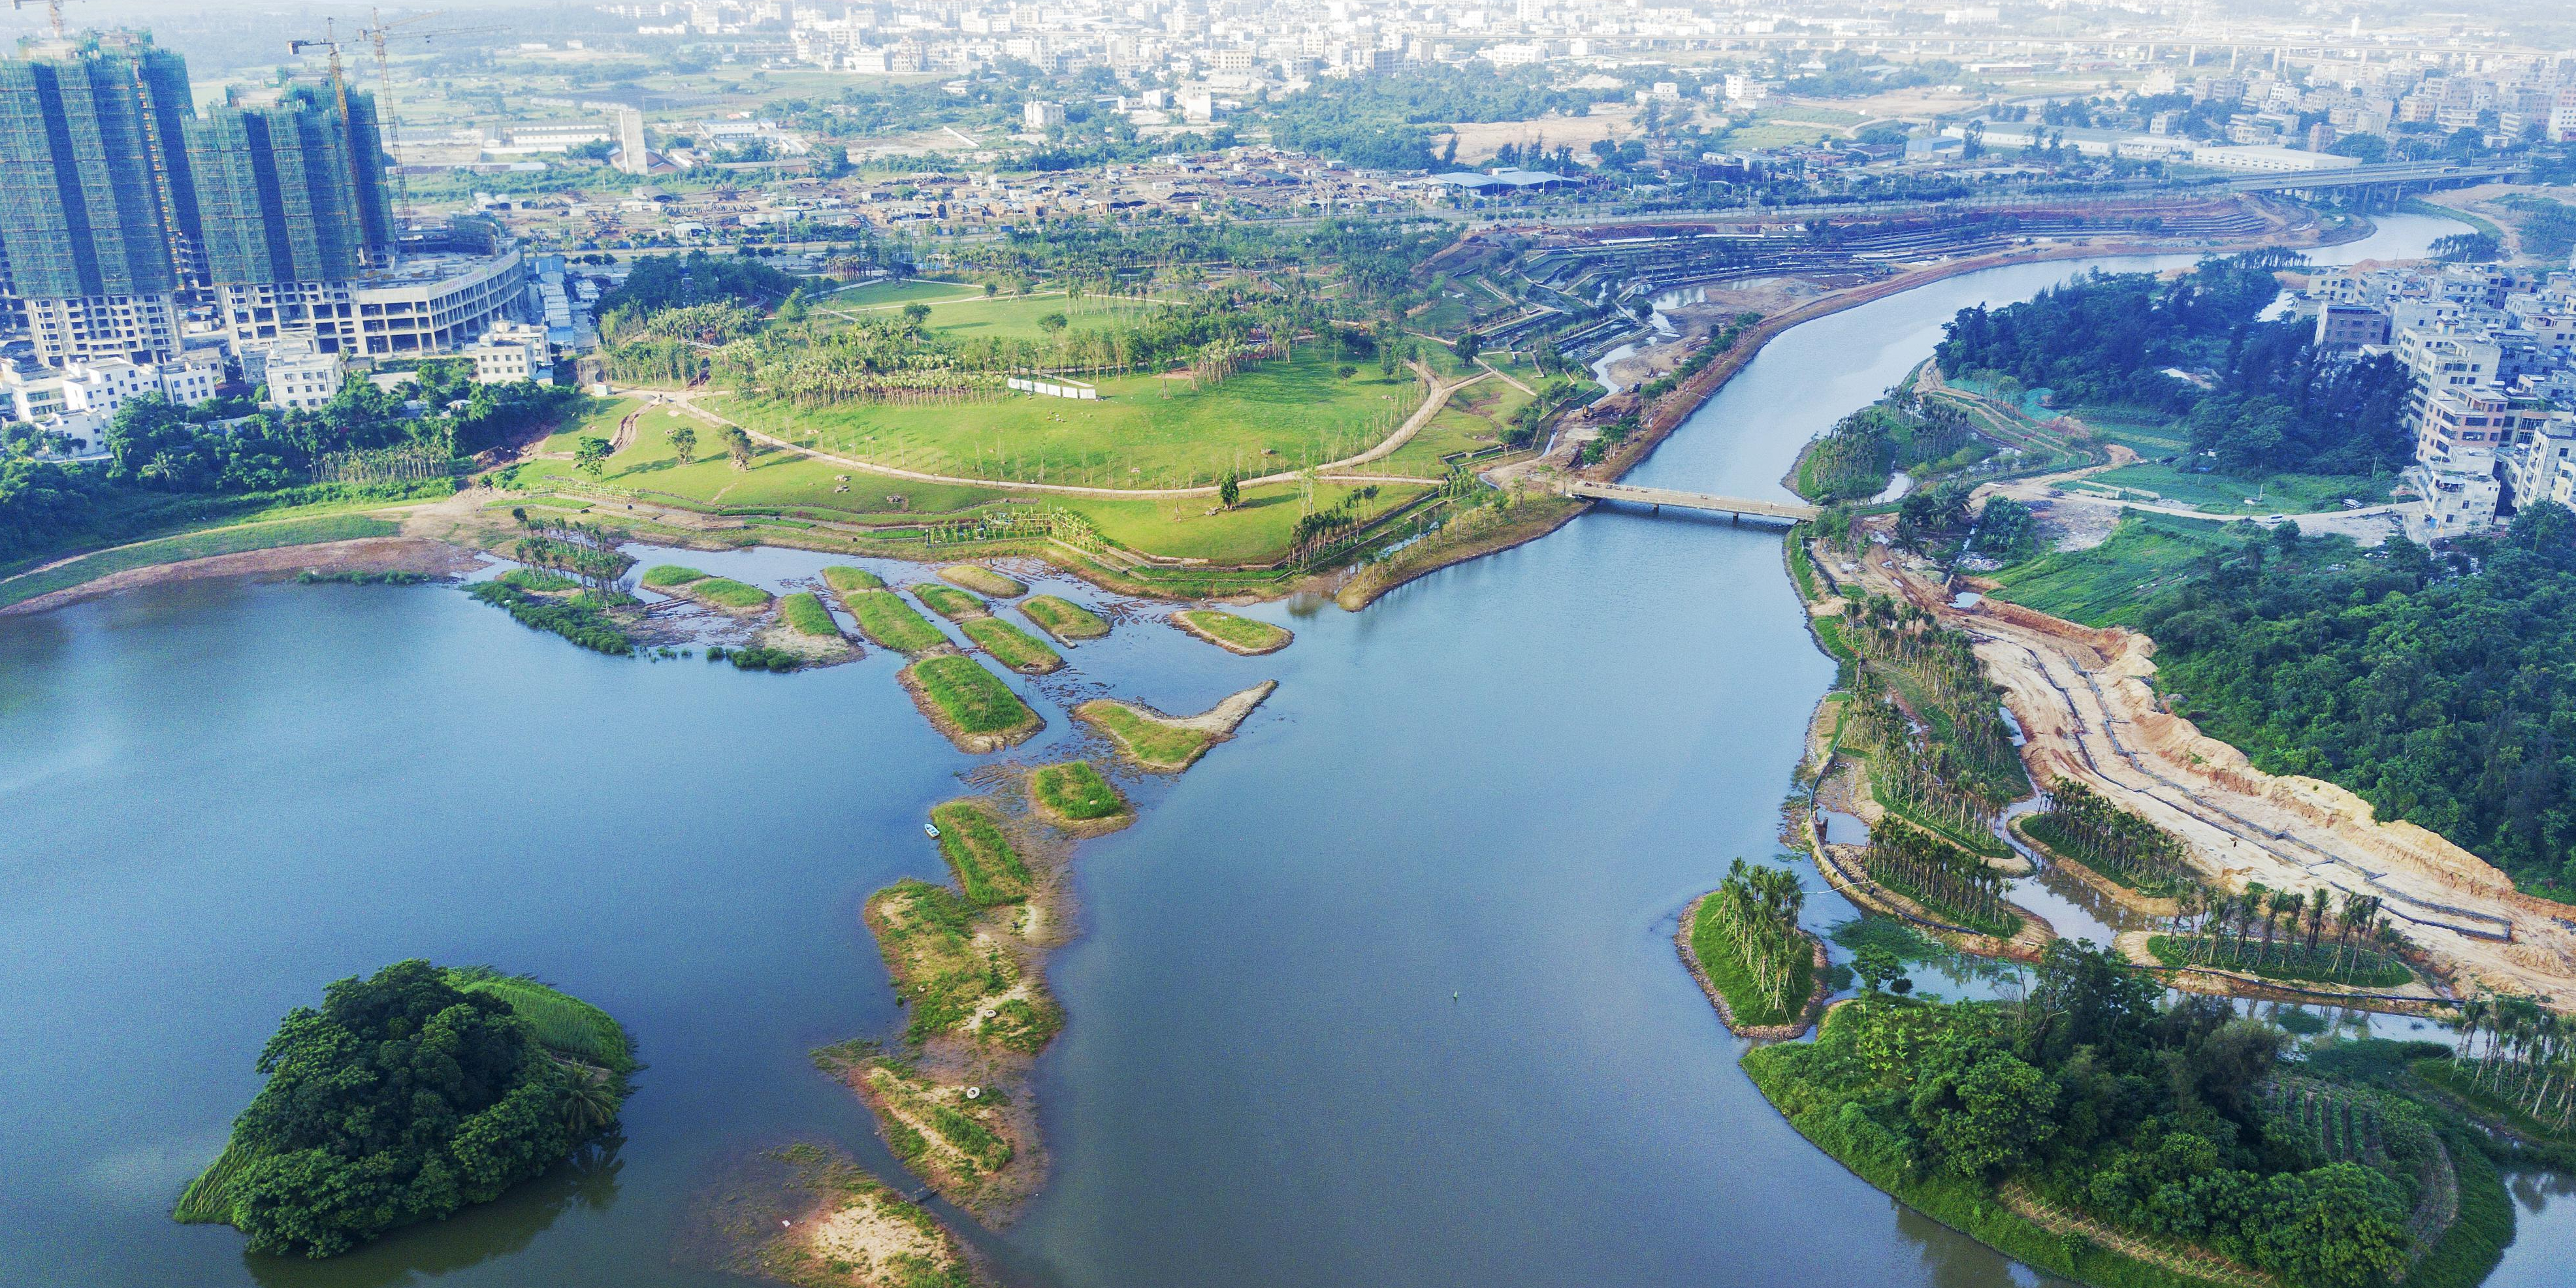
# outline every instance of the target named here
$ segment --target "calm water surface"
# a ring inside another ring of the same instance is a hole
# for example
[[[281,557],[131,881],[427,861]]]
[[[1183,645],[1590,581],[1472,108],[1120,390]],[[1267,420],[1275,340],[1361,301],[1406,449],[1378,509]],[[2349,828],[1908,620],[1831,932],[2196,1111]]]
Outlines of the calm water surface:
[[[0,1190],[0,1282],[31,1285],[705,1285],[740,1282],[692,1264],[691,1213],[753,1150],[796,1138],[834,1141],[893,1176],[862,1107],[808,1065],[811,1047],[900,1026],[858,905],[895,877],[942,875],[919,820],[973,768],[915,714],[886,657],[796,677],[598,658],[522,628],[450,590],[216,583],[160,587],[0,627]],[[1235,659],[1149,620],[1129,620],[1055,680],[1016,681],[1052,722],[1022,760],[1089,751],[1062,710],[1104,690],[1187,712],[1264,677],[1283,686],[1238,738],[1176,781],[1135,783],[1143,821],[1079,852],[1083,938],[1057,958],[1053,980],[1073,1019],[1037,1076],[1056,1175],[1022,1223],[979,1240],[1016,1283],[1114,1288],[1196,1285],[2035,1284],[2039,1277],[1896,1206],[1799,1141],[1735,1068],[1740,1052],[1673,957],[1674,914],[1737,857],[1769,855],[1805,716],[1833,673],[1805,636],[1774,531],[1603,510],[1538,543],[1425,578],[1359,615],[1255,610],[1301,633],[1284,654]],[[245,1256],[233,1231],[171,1225],[165,1211],[259,1084],[251,1062],[280,1015],[334,979],[412,954],[532,972],[603,1004],[635,1030],[647,1062],[618,1150],[454,1220],[322,1265]],[[1799,443],[1896,381],[1964,303],[2018,299],[2084,265],[1996,269],[1832,316],[1779,339],[1640,472],[1641,482],[1772,496]],[[2520,1185],[2526,1232],[2497,1283],[2541,1284],[2576,1246],[2563,1181]],[[777,586],[826,562],[794,551],[688,556],[709,570]],[[2403,254],[2454,226],[2401,218],[2338,258]],[[1814,922],[1847,912],[1820,884]]]

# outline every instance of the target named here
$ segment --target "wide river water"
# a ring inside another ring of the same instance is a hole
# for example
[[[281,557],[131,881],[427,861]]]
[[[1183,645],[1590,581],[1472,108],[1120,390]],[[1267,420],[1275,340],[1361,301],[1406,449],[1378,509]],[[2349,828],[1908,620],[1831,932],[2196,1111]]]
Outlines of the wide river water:
[[[856,913],[867,893],[903,875],[943,875],[919,821],[973,769],[911,709],[887,656],[795,677],[602,658],[522,628],[454,591],[207,581],[128,593],[0,627],[0,1279],[32,1288],[220,1284],[692,1286],[742,1282],[699,1267],[694,1215],[737,1183],[743,1158],[791,1139],[830,1141],[895,1177],[862,1106],[809,1065],[811,1047],[900,1028],[883,969]],[[1086,749],[1063,708],[1105,690],[1185,712],[1263,677],[1283,685],[1238,737],[1177,780],[1135,784],[1142,822],[1078,851],[1081,937],[1052,971],[1071,1025],[1037,1071],[1054,1179],[1020,1224],[977,1239],[1013,1283],[1110,1288],[1327,1285],[2007,1285],[2040,1277],[1895,1205],[1801,1141],[1748,1085],[1731,1039],[1674,956],[1675,915],[1737,856],[1770,855],[1805,719],[1833,672],[1805,635],[1774,530],[1604,509],[1539,542],[1418,580],[1363,613],[1254,609],[1300,632],[1283,654],[1236,659],[1144,619],[1076,652],[1062,679],[1021,683],[1051,723],[1019,760]],[[259,1085],[252,1063],[279,1016],[334,979],[411,955],[533,973],[604,1005],[636,1033],[646,1061],[616,1154],[327,1264],[244,1256],[235,1231],[169,1223],[169,1204]],[[1959,306],[2016,300],[2095,263],[2004,268],[1948,280],[1803,325],[1779,338],[1637,473],[1641,482],[1770,497],[1800,444],[1901,377]],[[2576,1248],[2576,1197],[2538,1177],[2517,1187],[2525,1225],[2497,1285],[2554,1283]],[[773,587],[827,561],[777,549],[689,559]],[[2453,224],[2401,217],[2328,260],[2412,254]],[[1849,910],[1813,881],[1816,925]]]

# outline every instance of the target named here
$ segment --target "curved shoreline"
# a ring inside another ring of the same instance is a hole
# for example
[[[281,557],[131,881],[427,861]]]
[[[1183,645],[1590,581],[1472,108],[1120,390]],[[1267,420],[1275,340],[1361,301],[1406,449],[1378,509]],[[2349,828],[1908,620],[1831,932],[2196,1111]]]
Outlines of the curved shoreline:
[[[1713,892],[1695,897],[1683,911],[1675,939],[1678,953],[1729,1031],[1739,1037],[1757,1040],[1782,1040],[1798,1038],[1814,1026],[1827,1006],[1830,990],[1825,977],[1831,966],[1829,954],[1821,938],[1802,929],[1799,933],[1810,942],[1813,968],[1808,999],[1793,1022],[1783,1025],[1751,1026],[1741,1024],[1723,993],[1712,981],[1693,949],[1691,937],[1698,912]]]

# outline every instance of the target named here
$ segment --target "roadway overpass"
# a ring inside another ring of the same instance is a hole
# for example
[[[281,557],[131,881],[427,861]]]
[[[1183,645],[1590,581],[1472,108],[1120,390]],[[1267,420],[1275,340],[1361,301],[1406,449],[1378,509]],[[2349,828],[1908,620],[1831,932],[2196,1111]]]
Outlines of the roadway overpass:
[[[1795,522],[1813,519],[1820,513],[1817,507],[1798,503],[1787,503],[1571,478],[1560,485],[1561,495],[1658,507],[1666,506],[1738,517],[1750,516]]]

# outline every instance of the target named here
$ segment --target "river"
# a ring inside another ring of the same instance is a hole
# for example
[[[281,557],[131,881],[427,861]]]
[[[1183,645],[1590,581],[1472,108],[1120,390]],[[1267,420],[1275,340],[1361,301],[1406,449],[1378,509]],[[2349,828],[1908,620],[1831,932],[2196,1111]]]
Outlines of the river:
[[[0,1281],[26,1285],[709,1285],[741,1282],[690,1265],[692,1212],[761,1147],[820,1138],[895,1176],[858,1101],[810,1068],[811,1047],[900,1027],[858,904],[899,875],[942,876],[919,820],[972,767],[914,713],[886,656],[793,677],[599,657],[522,628],[451,590],[202,581],[0,622],[0,968]],[[1769,856],[1806,716],[1833,672],[1807,640],[1774,530],[1603,509],[1544,540],[1421,579],[1359,614],[1253,609],[1300,632],[1283,654],[1237,659],[1148,621],[1076,650],[1060,678],[1018,682],[1051,721],[1024,759],[1081,748],[1063,708],[1105,689],[1185,712],[1263,677],[1283,685],[1238,737],[1177,780],[1136,783],[1141,823],[1079,850],[1077,888],[1086,933],[1053,968],[1071,1023],[1036,1074],[1055,1175],[1023,1222],[977,1240],[1013,1282],[1086,1288],[1228,1285],[2035,1284],[2040,1277],[1895,1205],[1798,1139],[1743,1079],[1730,1038],[1673,954],[1675,915],[1738,855]],[[260,1083],[251,1065],[279,1016],[337,978],[410,955],[530,972],[602,1004],[635,1031],[646,1062],[616,1155],[326,1264],[244,1256],[234,1231],[170,1224],[166,1209]],[[1636,481],[1769,497],[1801,442],[1897,380],[1962,304],[2016,299],[2089,265],[2059,262],[1962,276],[1806,324],[1777,339],[1638,472]],[[2537,1183],[2517,1191],[2534,1220],[2497,1283],[2540,1283],[2576,1249],[2575,1199]],[[773,550],[688,557],[699,567],[776,586],[826,560]],[[2334,259],[2406,253],[2454,225],[2402,216]],[[1815,882],[1816,925],[1848,912]],[[1053,588],[1095,604],[1113,599],[1055,577]]]

